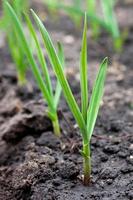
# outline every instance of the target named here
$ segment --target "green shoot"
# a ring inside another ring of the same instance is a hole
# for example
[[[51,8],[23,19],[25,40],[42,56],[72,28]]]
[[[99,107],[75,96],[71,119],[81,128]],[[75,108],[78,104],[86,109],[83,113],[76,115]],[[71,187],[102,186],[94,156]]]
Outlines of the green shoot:
[[[118,38],[119,36],[119,31],[115,15],[114,14],[114,10],[113,8],[114,4],[112,0],[109,1],[103,0],[101,2],[103,10],[104,18],[107,25],[108,23],[108,27],[109,26],[111,31],[114,38]]]
[[[88,105],[88,89],[87,72],[87,36],[86,38],[87,32],[87,17],[85,17],[85,22],[83,34],[82,45],[82,47],[80,59],[80,77],[81,93],[81,109],[83,117],[85,121],[86,123],[87,121],[87,112],[86,112]]]
[[[96,0],[86,0],[87,10],[88,15],[94,15],[95,12],[96,14]],[[94,38],[97,38],[100,30],[98,29],[100,29],[99,25],[96,21],[92,20],[90,21],[91,27],[91,28],[93,32],[92,35],[93,33]]]
[[[114,47],[117,51],[120,51],[121,50],[123,41],[121,36],[120,33],[118,25],[114,11],[114,0],[106,1],[108,0],[101,0],[101,2],[104,18],[105,22],[108,26],[112,35],[113,39]]]
[[[71,12],[70,11],[69,15],[73,21],[77,28],[78,27],[79,29],[81,22],[81,16],[79,15],[75,15],[75,13]],[[80,0],[73,0],[73,3],[72,8],[73,6],[76,10],[80,10],[82,6],[82,1]]]
[[[103,61],[100,66],[100,68],[94,85],[89,105],[88,105],[87,72],[87,43],[86,45],[87,37],[86,33],[87,31],[87,21],[86,16],[85,14],[85,19],[83,36],[81,52],[81,70],[80,68],[81,78],[81,110],[80,108],[76,102],[76,101],[72,93],[71,89],[63,71],[62,66],[62,64],[53,44],[48,32],[39,18],[35,13],[33,10],[31,10],[35,20],[40,30],[45,46],[48,56],[52,66],[57,78],[60,82],[65,98],[72,113],[80,129],[83,141],[83,147],[82,154],[84,162],[83,166],[84,174],[84,184],[87,185],[90,183],[91,167],[91,163],[90,144],[91,138],[94,128],[100,105],[100,104],[103,94],[104,85],[106,74],[108,60],[106,57]]]
[[[55,17],[55,15],[54,15],[56,11],[56,7],[57,3],[58,0],[43,0],[48,9],[49,13],[53,16]]]
[[[37,37],[36,32],[28,15],[25,14],[25,18],[30,32],[35,42],[36,46],[38,59],[42,68],[42,71],[45,78],[46,84],[47,87],[50,94],[52,95],[52,87],[49,75],[48,69],[46,63],[45,58],[44,56],[41,48]]]
[[[28,15],[25,15],[29,30],[31,34],[34,39],[36,45],[38,60],[40,64],[44,77],[42,76],[36,61],[34,57],[30,47],[29,48],[28,42],[24,33],[22,24],[12,7],[11,7],[9,3],[6,3],[6,8],[10,17],[12,22],[12,27],[13,25],[16,30],[17,35],[19,38],[20,44],[23,52],[25,52],[25,54],[30,65],[35,78],[40,89],[47,103],[48,107],[47,113],[52,122],[55,135],[60,136],[60,129],[58,120],[57,109],[60,97],[61,91],[61,87],[59,83],[59,81],[57,81],[57,84],[55,93],[54,94],[52,90],[52,86],[51,82],[47,68],[46,61],[45,63],[45,58],[43,57],[43,53],[39,43],[39,41],[34,28],[30,19]],[[63,50],[61,44],[58,44],[58,55],[61,63],[63,67],[64,65],[64,59]]]
[[[81,17],[84,16],[84,11],[83,11],[81,2],[77,4],[75,4],[75,0],[73,4],[74,5],[66,5],[61,2],[56,1],[58,2],[55,4],[50,4],[48,1],[47,4],[48,6],[55,9],[60,10],[64,10],[73,20],[76,24],[77,25],[79,26],[79,24],[81,21]],[[108,30],[109,32],[110,30],[108,28],[108,27],[104,21],[105,20],[102,20],[99,16],[95,15],[96,14],[92,12],[90,13],[87,12],[87,16],[89,20],[93,23],[93,22],[98,25],[99,25],[104,28]],[[80,21],[79,22],[74,20],[75,17],[78,21],[79,18]],[[77,16],[77,17],[74,16],[78,15]]]
[[[121,36],[118,25],[117,20],[114,11],[115,0],[101,0],[101,4],[103,13],[103,17],[99,16],[97,13],[96,7],[97,1],[95,0],[87,0],[83,1],[79,0],[74,0],[72,1],[72,5],[69,5],[65,4],[65,2],[57,0],[56,1],[56,3],[51,3],[47,0],[45,0],[45,2],[49,9],[58,10],[62,10],[66,12],[73,21],[78,29],[80,26],[81,22],[81,18],[84,14],[84,11],[85,9],[87,13],[87,16],[89,20],[92,32],[92,36],[96,39],[98,38],[100,31],[103,28],[110,33],[112,37],[115,50],[120,51],[122,47],[124,37]]]
[[[6,5],[7,0],[3,0],[2,2],[3,8],[3,16],[1,20],[0,27],[6,33],[6,37],[10,52],[11,56],[12,59],[16,66],[17,75],[18,79],[18,83],[21,85],[25,84],[26,83],[26,79],[27,63],[25,57],[25,55],[20,46],[20,42],[18,37],[17,36],[15,28],[10,24],[11,20],[9,16],[8,15],[7,9],[5,3]],[[15,1],[11,1],[12,6],[17,14],[18,17],[21,22],[23,21],[22,16],[22,12],[27,10],[28,8],[28,1],[24,0],[23,1],[19,0],[13,0]],[[17,44],[16,46],[16,42],[17,40]]]

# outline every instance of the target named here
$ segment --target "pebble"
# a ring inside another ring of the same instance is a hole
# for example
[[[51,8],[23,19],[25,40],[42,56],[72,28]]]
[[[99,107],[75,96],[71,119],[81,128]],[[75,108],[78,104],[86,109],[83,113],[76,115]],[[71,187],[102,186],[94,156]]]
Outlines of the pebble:
[[[70,44],[74,43],[74,37],[71,35],[67,35],[64,37],[64,41],[66,44]]]

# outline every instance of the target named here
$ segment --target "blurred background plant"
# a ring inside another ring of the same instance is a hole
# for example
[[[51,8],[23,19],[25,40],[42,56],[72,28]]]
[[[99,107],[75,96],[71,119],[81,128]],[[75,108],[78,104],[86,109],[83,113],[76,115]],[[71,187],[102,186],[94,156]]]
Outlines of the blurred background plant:
[[[16,12],[18,17],[22,23],[23,21],[23,12],[28,12],[29,8],[29,1],[27,0],[6,0],[2,0],[2,16],[0,20],[0,30],[4,32],[8,46],[10,53],[12,59],[16,66],[18,82],[20,85],[24,85],[26,82],[26,81],[27,61],[26,61],[24,52],[22,50],[20,44],[19,37],[17,36],[15,28],[10,23],[10,18],[8,15],[7,10],[5,4],[7,2],[9,2],[12,6]]]
[[[21,23],[23,23],[23,13],[28,13],[31,4],[35,2],[37,6],[41,2],[41,7],[43,11],[44,18],[46,21],[46,15],[53,17],[52,19],[58,21],[59,11],[67,14],[74,23],[77,28],[81,29],[82,22],[82,18],[85,10],[86,10],[91,32],[91,36],[96,40],[101,38],[101,31],[107,32],[111,35],[112,39],[112,43],[116,51],[121,51],[122,49],[123,42],[127,34],[120,32],[117,20],[115,13],[114,8],[116,4],[116,0],[83,0],[85,1],[79,0],[61,0],[63,1],[55,0],[38,0],[40,1],[34,0],[30,1],[30,0],[1,0],[2,8],[2,16],[0,20],[0,28],[1,32],[4,32],[12,60],[15,64],[17,73],[18,81],[19,85],[24,85],[26,82],[27,63],[28,63],[27,59],[24,52],[21,48],[19,38],[16,33],[16,31],[13,26],[11,26],[9,17],[6,10],[6,7],[4,6],[5,2],[9,2],[14,9]],[[29,32],[27,30],[27,37],[29,38],[28,42],[33,52],[35,44],[32,37],[28,36]],[[44,12],[45,8],[50,13]]]
[[[52,81],[50,78],[50,74],[48,70],[48,66],[47,65],[42,47],[41,48],[39,37],[37,32],[28,14],[24,14],[24,18],[26,22],[30,36],[33,40],[35,45],[36,55],[35,53],[29,45],[28,42],[29,38],[27,38],[27,32],[25,35],[25,29],[23,24],[21,20],[15,11],[15,10],[7,1],[5,4],[6,10],[9,16],[10,16],[10,20],[9,20],[12,26],[14,27],[16,35],[17,38],[22,52],[26,57],[37,84],[48,106],[47,110],[46,112],[50,119],[51,119],[53,127],[53,130],[56,136],[60,137],[60,128],[57,110],[58,112],[58,106],[60,99],[62,88],[57,78],[57,80],[54,88],[53,89]],[[63,47],[59,41],[57,44],[58,50],[58,54],[60,62],[62,66],[62,71],[64,68],[65,63]]]
[[[72,0],[72,1],[71,5],[68,0],[68,2],[64,0],[65,1],[54,0],[48,1],[50,0],[43,0],[49,11],[50,10],[62,10],[66,12],[68,16],[72,19],[77,28],[81,26],[81,19],[84,14],[84,10],[85,12],[86,10],[89,21],[91,27],[92,33],[93,38],[97,39],[99,36],[101,30],[104,29],[109,33],[112,37],[113,44],[116,51],[121,51],[123,42],[125,35],[121,34],[119,28],[117,20],[114,9],[116,2],[116,0],[99,0],[101,1],[95,0],[84,0],[86,1],[78,0]]]

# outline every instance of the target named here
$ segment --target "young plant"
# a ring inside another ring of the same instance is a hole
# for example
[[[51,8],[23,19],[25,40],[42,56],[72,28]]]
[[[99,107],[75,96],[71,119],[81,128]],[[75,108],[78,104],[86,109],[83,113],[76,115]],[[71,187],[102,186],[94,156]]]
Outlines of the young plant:
[[[101,100],[103,95],[104,84],[106,75],[107,65],[108,60],[106,57],[102,62],[93,88],[91,97],[89,103],[88,99],[88,95],[87,72],[87,18],[85,14],[85,18],[83,36],[81,52],[80,67],[80,73],[81,95],[81,111],[76,102],[64,73],[60,56],[56,51],[49,35],[46,29],[41,21],[37,15],[36,15],[32,9],[32,13],[36,22],[40,29],[42,36],[48,55],[50,61],[54,71],[61,85],[64,95],[72,113],[80,129],[81,134],[83,141],[83,148],[81,152],[83,157],[84,182],[85,185],[88,185],[90,182],[91,168],[91,159],[90,146],[91,138],[94,128],[100,105]],[[33,70],[35,76],[48,104],[50,111],[51,120],[53,117],[53,111],[55,111],[51,97],[39,73],[38,68],[28,46],[20,23],[12,8],[7,4],[8,11],[16,27],[17,31],[21,38],[22,45],[26,52]]]
[[[9,16],[8,15],[7,10],[5,4],[7,1],[7,0],[3,0],[2,2],[3,8],[3,16],[1,20],[0,27],[2,29],[3,29],[6,35],[6,37],[8,45],[12,59],[16,66],[17,75],[19,84],[22,85],[26,83],[26,77],[27,65],[24,52],[22,50],[20,46],[20,43],[19,38],[16,33],[14,26],[11,26],[10,21],[11,21]],[[23,20],[22,12],[27,10],[28,8],[28,1],[26,0],[20,1],[22,0],[10,0],[7,2],[11,2],[11,4],[15,11],[20,21],[22,22]],[[17,41],[17,46],[16,44]]]
[[[56,3],[57,4],[50,4],[48,1],[46,5],[52,9],[52,8],[58,10],[64,10],[70,17],[77,26],[80,27],[81,19],[84,14],[83,6],[82,3],[84,3],[80,0],[74,0],[72,1],[72,5],[64,5],[66,4],[57,0]],[[104,20],[100,18],[100,17],[95,14],[96,13],[95,9],[95,5],[93,8],[93,12],[91,9],[92,8],[92,4],[88,9],[88,2],[91,0],[86,0],[86,4],[85,4],[87,12],[87,16],[89,19],[91,23],[91,24],[95,24],[95,25],[100,26],[106,29],[108,29],[108,27],[104,21]],[[96,26],[95,26],[95,30],[93,30],[94,33],[96,30]],[[91,13],[90,11],[91,10]]]
[[[62,1],[60,1],[56,0],[56,3],[51,4],[48,0],[44,0],[47,2],[47,6],[52,9],[57,10],[64,10],[70,17],[76,25],[78,27],[80,27],[81,19],[81,18],[84,14],[84,6],[87,13],[87,16],[89,20],[92,32],[92,36],[97,39],[99,35],[101,29],[103,28],[109,32],[112,37],[115,50],[120,51],[122,47],[123,42],[125,35],[124,33],[123,37],[120,33],[116,17],[114,11],[115,0],[101,0],[101,5],[103,13],[103,17],[99,16],[97,13],[96,4],[97,6],[97,1],[95,0],[87,0],[83,1],[79,0],[74,0],[72,1],[72,5],[67,5]]]
[[[56,5],[58,0],[43,0],[48,9],[48,11],[49,11],[51,15],[55,14],[56,10]]]
[[[117,21],[115,16],[114,9],[114,0],[106,1],[108,0],[101,0],[101,2],[104,18],[105,22],[109,28],[110,32],[111,32],[113,39],[114,46],[116,50],[120,51],[122,47],[123,40],[120,34],[120,33]]]
[[[77,27],[79,28],[81,24],[81,22],[82,16],[78,15],[75,15],[75,13],[71,12],[70,11],[69,15],[72,20],[76,26]],[[71,6],[77,10],[80,10],[82,6],[82,1],[80,0],[73,0],[73,2],[72,3],[74,4]]]
[[[28,42],[24,33],[22,24],[12,7],[11,7],[9,3],[6,3],[6,8],[10,17],[12,22],[12,27],[13,25],[15,29],[18,37],[19,37],[20,45],[22,50],[25,54],[26,55],[30,65],[35,78],[40,89],[48,105],[48,108],[47,113],[52,122],[55,135],[60,136],[60,130],[57,112],[58,105],[60,97],[61,91],[61,87],[58,80],[56,86],[55,93],[53,93],[51,81],[49,75],[48,70],[39,41],[36,32],[28,15],[25,15],[28,26],[29,29],[31,34],[34,39],[36,46],[38,60],[42,70],[43,76],[42,76],[37,63],[34,57],[30,47],[29,48]],[[58,43],[58,57],[60,61],[62,69],[64,66],[64,56],[62,47],[60,43]]]
[[[86,0],[87,11],[88,15],[92,16],[92,14],[93,16],[95,12],[96,14],[96,4],[97,4],[96,0]],[[92,20],[90,21],[92,32],[93,30],[93,35],[96,39],[97,38],[99,34],[100,28],[99,24],[94,20]]]
[[[81,52],[80,61],[80,74],[81,96],[81,110],[80,108],[77,104],[75,99],[73,95],[68,82],[63,71],[61,62],[55,49],[48,32],[39,18],[32,9],[32,13],[42,35],[42,36],[49,59],[57,77],[60,82],[65,98],[72,113],[80,129],[81,134],[83,141],[83,148],[81,152],[82,152],[83,160],[84,182],[85,185],[88,185],[90,183],[91,167],[91,157],[90,146],[91,138],[94,128],[100,105],[101,100],[103,95],[104,85],[106,74],[108,60],[106,57],[103,61],[100,66],[99,72],[98,72],[96,80],[94,84],[90,101],[88,99],[88,94],[87,73],[87,17],[85,14],[84,28],[83,35]]]

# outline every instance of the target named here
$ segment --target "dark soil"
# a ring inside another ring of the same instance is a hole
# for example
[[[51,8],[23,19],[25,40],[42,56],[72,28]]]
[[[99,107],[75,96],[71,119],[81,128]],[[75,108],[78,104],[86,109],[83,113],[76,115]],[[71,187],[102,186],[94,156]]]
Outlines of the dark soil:
[[[1,47],[0,52],[1,58],[3,58],[0,62],[0,200],[95,200],[133,200],[133,135],[132,137],[133,127],[132,121],[133,115],[133,92],[132,88],[133,84],[133,73],[132,69],[133,63],[133,23],[127,21],[126,25],[129,31],[129,34],[124,44],[123,52],[119,53],[113,53],[111,40],[106,33],[102,33],[100,38],[97,42],[91,39],[88,32],[89,68],[89,86],[92,87],[93,81],[99,66],[99,62],[104,56],[109,56],[111,62],[108,69],[108,75],[105,87],[105,94],[99,114],[91,143],[92,157],[92,179],[90,187],[84,187],[81,180],[82,176],[82,158],[79,151],[82,147],[82,143],[79,131],[76,127],[75,122],[63,98],[62,98],[58,113],[60,121],[62,133],[61,140],[54,136],[51,123],[45,113],[46,106],[37,87],[35,85],[35,81],[30,78],[30,82],[27,87],[18,87],[17,80],[14,68],[11,63],[7,48]],[[60,39],[64,44],[65,48],[68,78],[78,103],[80,104],[78,62],[81,39],[81,35],[76,33],[76,29],[71,29],[72,26],[70,20],[66,17],[62,17],[59,24],[52,26],[52,20],[48,19],[47,26],[51,33],[54,41]],[[130,6],[118,4],[117,11],[124,14],[131,10],[132,4]],[[120,23],[122,28],[124,21]]]

